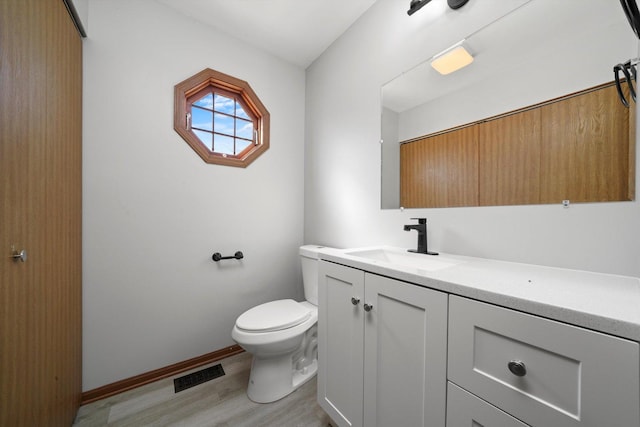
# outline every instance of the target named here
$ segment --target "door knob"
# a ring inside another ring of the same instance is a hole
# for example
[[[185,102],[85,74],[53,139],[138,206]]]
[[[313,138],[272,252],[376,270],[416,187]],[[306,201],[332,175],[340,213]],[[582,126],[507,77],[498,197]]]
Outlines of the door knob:
[[[355,297],[352,297],[351,300],[351,302],[354,306],[359,304],[360,301],[361,300]]]
[[[14,249],[11,256],[17,263],[17,261],[26,262],[27,258],[27,253],[24,249],[18,252],[18,251]]]
[[[373,308],[373,305],[367,304],[365,303],[363,307],[366,312],[370,312]]]

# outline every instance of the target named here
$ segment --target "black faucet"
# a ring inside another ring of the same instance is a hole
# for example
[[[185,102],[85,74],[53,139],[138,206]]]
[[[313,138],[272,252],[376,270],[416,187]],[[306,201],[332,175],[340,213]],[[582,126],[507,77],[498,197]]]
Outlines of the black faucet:
[[[417,230],[418,234],[418,245],[416,250],[410,249],[407,251],[410,252],[419,253],[431,255],[438,255],[438,252],[429,252],[427,246],[427,231],[426,218],[410,218],[417,221],[418,219],[418,224],[404,225],[404,230],[409,231],[413,229]]]

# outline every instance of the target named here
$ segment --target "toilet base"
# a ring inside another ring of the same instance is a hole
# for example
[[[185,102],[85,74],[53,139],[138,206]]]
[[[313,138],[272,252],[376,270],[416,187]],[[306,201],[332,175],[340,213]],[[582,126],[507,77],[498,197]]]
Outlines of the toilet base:
[[[279,357],[261,358],[254,356],[251,369],[247,393],[249,399],[257,403],[269,403],[281,399],[294,391],[316,375],[317,371],[317,359],[315,359],[308,365],[299,369],[294,369],[292,355],[286,355]]]

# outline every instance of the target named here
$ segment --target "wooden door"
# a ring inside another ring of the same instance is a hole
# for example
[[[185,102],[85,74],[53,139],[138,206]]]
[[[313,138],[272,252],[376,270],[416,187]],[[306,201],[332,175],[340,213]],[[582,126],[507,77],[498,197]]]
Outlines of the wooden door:
[[[576,202],[620,201],[634,199],[629,190],[630,168],[634,164],[630,159],[630,146],[635,145],[635,139],[630,143],[629,111],[621,104],[614,86],[604,88],[547,105],[540,109],[542,126],[540,203],[561,203],[563,199]]]
[[[79,405],[81,389],[81,94],[82,78],[81,41],[62,0],[3,0],[0,4],[0,197],[0,413],[0,426],[69,426],[73,420]],[[27,251],[26,262],[14,261],[11,257],[13,249]]]
[[[447,294],[407,283],[367,273],[365,277],[365,302],[371,309],[365,314],[364,367],[364,425],[368,427],[419,427],[444,426],[446,406],[447,324]]]
[[[339,427],[363,427],[363,373],[364,309],[364,272],[359,270],[328,262],[320,261],[318,293],[319,301],[318,326],[318,403]]]
[[[532,109],[495,120],[491,120],[479,125],[479,205],[484,206],[492,206],[534,204],[540,204],[540,159],[541,141],[540,130],[541,126],[540,115],[540,109]]]
[[[400,200],[401,206],[407,208],[478,206],[478,126],[474,125],[452,132],[444,133],[401,145],[400,150]]]

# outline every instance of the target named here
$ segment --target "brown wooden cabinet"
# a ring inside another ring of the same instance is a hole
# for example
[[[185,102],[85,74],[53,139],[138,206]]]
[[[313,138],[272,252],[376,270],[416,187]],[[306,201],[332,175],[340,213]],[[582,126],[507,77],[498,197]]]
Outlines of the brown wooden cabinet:
[[[618,99],[615,87],[608,84],[559,99],[402,144],[400,149],[401,167],[401,206],[411,208],[422,207],[488,206],[571,202],[632,201],[635,193],[635,119],[635,103],[632,109],[625,108]]]
[[[0,171],[2,178],[0,185],[0,419],[1,426],[69,426],[73,421],[79,406],[81,391],[81,193],[82,41],[62,0],[3,0],[0,4]],[[14,251],[26,250],[26,261],[11,259]]]

